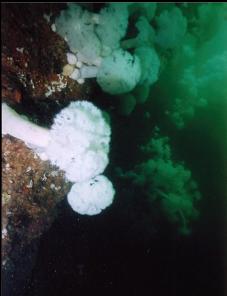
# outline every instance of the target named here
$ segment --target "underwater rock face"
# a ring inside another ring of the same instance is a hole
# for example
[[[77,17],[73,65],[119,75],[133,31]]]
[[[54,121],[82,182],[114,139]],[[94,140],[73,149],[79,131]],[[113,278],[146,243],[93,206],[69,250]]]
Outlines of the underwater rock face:
[[[63,100],[67,101],[72,99],[72,97],[84,97],[90,92],[89,81],[82,85],[76,83],[71,79],[62,75],[62,69],[66,62],[66,58],[67,46],[66,42],[51,29],[51,19],[65,4],[56,5],[50,4],[29,4],[2,5],[2,94],[3,100],[16,104],[20,103],[25,98],[31,101],[50,100]]]
[[[32,250],[37,247],[38,239],[42,234],[46,230],[50,227],[56,216],[56,205],[62,200],[69,190],[70,184],[65,182],[63,172],[45,162],[41,161],[32,151],[26,147],[24,143],[9,136],[5,136],[2,141],[2,235],[2,263],[4,276],[14,277],[15,282],[24,276],[15,276],[19,271],[23,274],[23,268],[28,269],[33,260],[30,257],[30,261],[25,264],[29,266],[21,266],[18,260],[23,262],[22,257],[27,260],[26,256],[32,256],[36,253]],[[7,279],[2,285],[8,285],[7,289],[11,289]]]

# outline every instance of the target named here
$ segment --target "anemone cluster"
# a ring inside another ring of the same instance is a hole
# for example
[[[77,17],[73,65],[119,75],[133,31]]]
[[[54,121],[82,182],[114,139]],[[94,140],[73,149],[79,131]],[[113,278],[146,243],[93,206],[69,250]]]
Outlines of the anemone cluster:
[[[105,3],[98,12],[87,10],[80,4],[70,3],[55,19],[51,28],[67,42],[69,50],[66,54],[68,63],[63,67],[63,74],[79,83],[83,83],[85,79],[95,78],[102,92],[109,98],[120,100],[118,114],[130,116],[138,104],[144,104],[144,116],[150,119],[153,98],[161,101],[158,111],[170,127],[172,122],[176,133],[186,127],[188,122],[196,116],[197,109],[204,108],[213,102],[227,100],[227,40],[226,3],[216,3],[197,4],[183,3],[179,4],[169,3]],[[89,101],[72,103],[55,116],[54,123],[50,130],[39,127],[22,118],[3,103],[3,134],[10,134],[21,139],[39,154],[40,158],[48,161],[65,171],[67,180],[75,183],[68,197],[69,203],[74,210],[82,214],[94,215],[99,213],[112,203],[115,192],[111,182],[102,175],[108,163],[111,129],[102,112]],[[191,221],[198,217],[197,203],[201,195],[193,174],[183,162],[173,156],[169,134],[163,136],[165,132],[156,129],[153,134],[152,129],[157,123],[153,123],[147,144],[140,148],[146,157],[143,161],[134,165],[131,170],[120,173],[118,177],[127,177],[137,186],[145,188],[146,195],[151,202],[156,201],[170,221],[177,224],[182,233],[189,233]]]

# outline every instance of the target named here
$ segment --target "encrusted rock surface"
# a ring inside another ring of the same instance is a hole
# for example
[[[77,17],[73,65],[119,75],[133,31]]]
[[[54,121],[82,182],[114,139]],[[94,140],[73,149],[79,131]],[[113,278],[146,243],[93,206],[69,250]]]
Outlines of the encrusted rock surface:
[[[66,42],[57,34],[51,28],[55,17],[66,4],[24,3],[4,3],[2,6],[2,99],[15,105],[25,100],[36,101],[44,100],[48,102],[48,100],[60,101],[70,101],[74,98],[86,98],[90,91],[90,84],[88,80],[82,85],[67,77],[62,74],[64,65],[67,64],[66,54],[69,50]]]
[[[35,247],[41,234],[50,227],[56,215],[57,204],[66,196],[70,188],[70,183],[65,181],[64,173],[53,166],[47,161],[41,161],[38,156],[21,141],[9,136],[5,136],[2,141],[2,267],[5,278],[2,285],[14,285],[17,290],[18,270],[23,274],[23,268],[29,269],[35,261],[30,258],[30,263],[27,262],[28,258],[34,256],[30,254],[30,249]],[[15,278],[15,282],[10,284],[10,280]],[[17,261],[22,260],[22,266]],[[21,258],[24,256],[24,262]],[[26,249],[27,254],[24,254]]]
[[[52,26],[54,19],[66,5],[66,3],[3,3],[1,7],[2,59],[2,100],[13,107],[17,111],[29,117],[31,121],[47,127],[52,124],[54,116],[71,101],[81,99],[89,99],[92,89],[92,81],[88,80],[81,84],[63,75],[63,68],[67,61],[66,54],[69,50],[68,46],[64,39],[54,32]],[[64,198],[70,190],[71,184],[65,180],[64,173],[51,165],[48,161],[44,162],[19,140],[9,136],[4,136],[2,140],[2,277],[2,292],[4,296],[24,295],[24,288],[31,274],[38,248],[40,235],[50,227],[57,214],[57,206]]]
[[[68,192],[70,188],[70,184],[65,180],[63,171],[59,171],[57,167],[52,166],[48,161],[41,161],[40,158],[21,141],[9,136],[5,136],[2,141],[2,231],[2,246],[3,266],[6,264],[15,244],[23,246],[30,243],[35,238],[39,237],[51,224],[55,216],[56,206],[65,196]]]

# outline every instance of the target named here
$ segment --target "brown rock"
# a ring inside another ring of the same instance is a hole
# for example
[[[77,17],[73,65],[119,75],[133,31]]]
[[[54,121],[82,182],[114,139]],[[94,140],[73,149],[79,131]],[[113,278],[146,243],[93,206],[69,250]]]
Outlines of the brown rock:
[[[70,184],[64,180],[64,172],[58,170],[57,167],[52,166],[48,161],[44,162],[40,160],[38,156],[33,151],[26,147],[24,143],[10,136],[5,136],[2,141],[2,231],[2,251],[3,267],[14,255],[15,249],[18,253],[18,247],[22,249],[49,228],[55,217],[56,213],[56,206],[66,195],[70,188]]]
[[[63,77],[62,72],[63,67],[67,64],[66,54],[69,50],[65,41],[51,29],[51,25],[54,21],[54,18],[66,4],[50,3],[4,3],[2,6],[2,96],[3,100],[15,104],[23,102],[24,99],[32,101],[49,100],[68,101],[86,98],[90,91],[90,84],[88,79],[82,86],[68,77]]]

